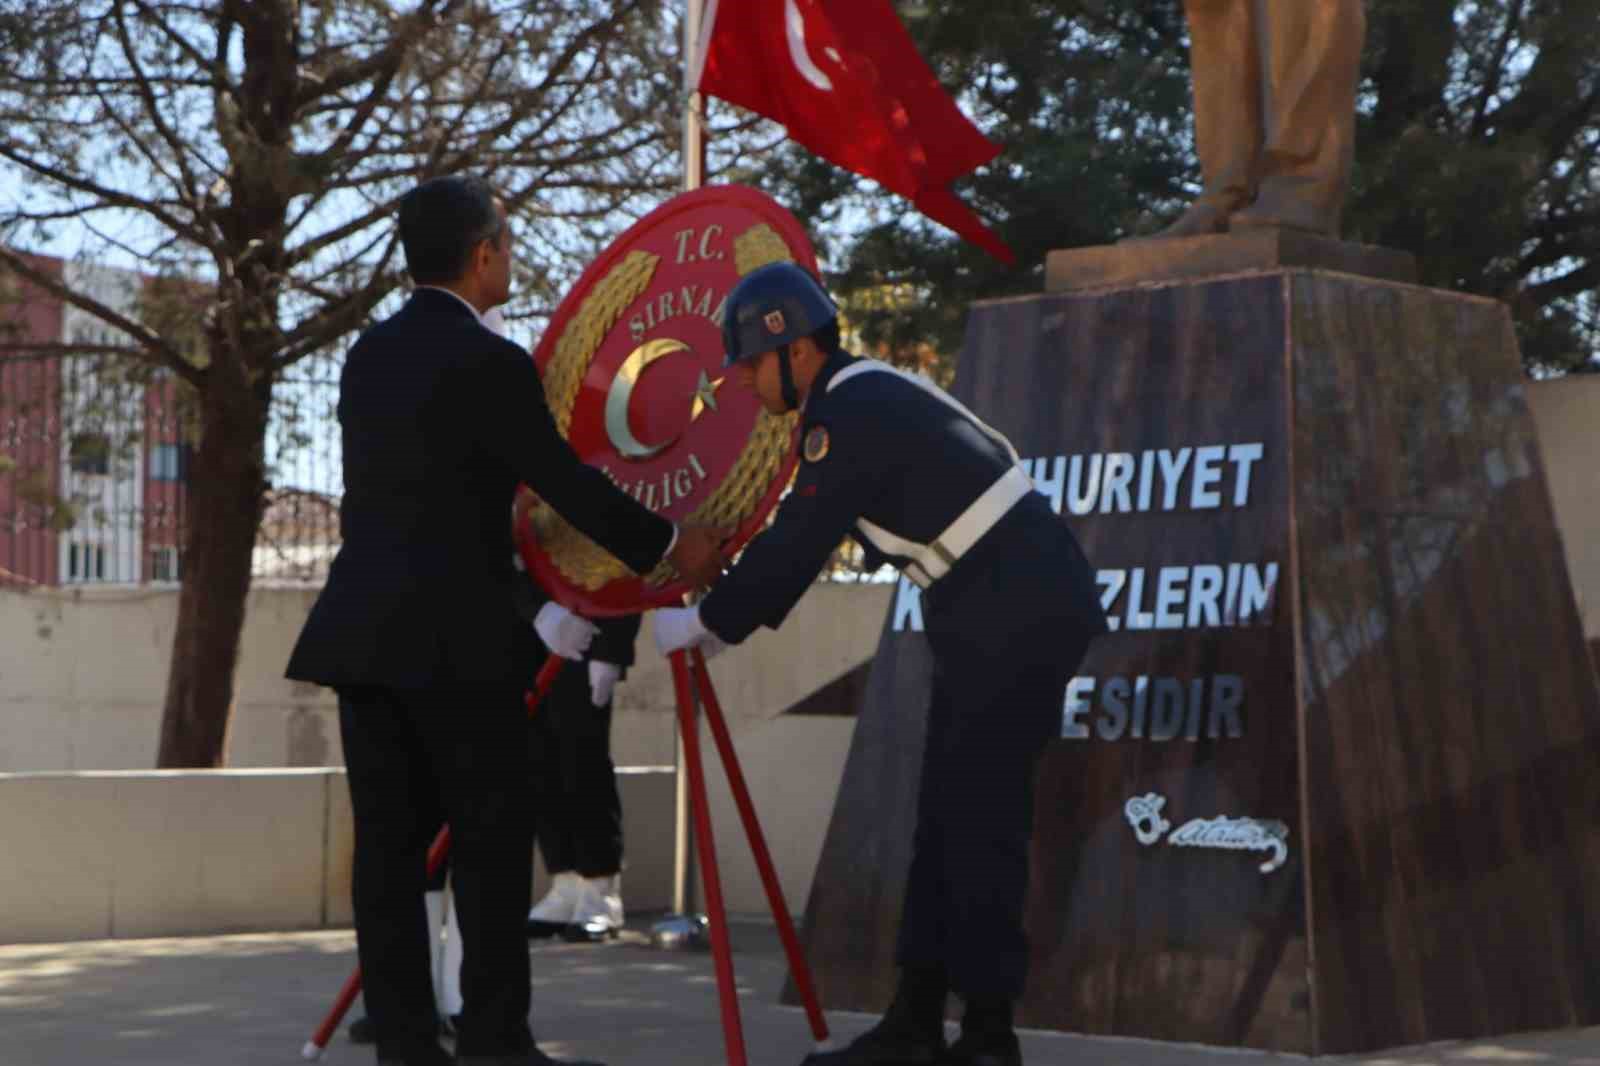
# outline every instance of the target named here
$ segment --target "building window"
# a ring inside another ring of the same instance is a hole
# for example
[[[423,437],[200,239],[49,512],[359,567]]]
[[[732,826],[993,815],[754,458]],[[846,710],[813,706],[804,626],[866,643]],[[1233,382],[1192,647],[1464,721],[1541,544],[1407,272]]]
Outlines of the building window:
[[[187,445],[176,443],[157,443],[152,446],[150,452],[150,476],[152,480],[173,482],[186,480],[190,455],[190,449]]]
[[[67,580],[81,582],[105,580],[105,548],[99,545],[72,543],[69,547]]]
[[[153,549],[151,555],[150,580],[156,582],[175,582],[179,580],[179,559],[177,547],[165,546]]]
[[[110,445],[109,437],[102,433],[79,433],[71,438],[69,446],[69,464],[72,471],[79,474],[105,475],[109,473]]]

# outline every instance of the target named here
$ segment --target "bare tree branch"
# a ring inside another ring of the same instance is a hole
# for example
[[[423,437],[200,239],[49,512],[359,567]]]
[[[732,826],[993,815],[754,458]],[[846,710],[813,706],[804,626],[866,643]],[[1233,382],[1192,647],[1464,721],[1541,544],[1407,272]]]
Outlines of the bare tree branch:
[[[80,174],[71,173],[49,165],[15,151],[8,142],[0,140],[0,158],[5,158],[32,173],[67,188],[97,197],[107,206],[121,207],[147,214],[176,234],[180,235],[200,246],[210,248],[212,244],[206,235],[150,201],[109,188]]]
[[[119,3],[114,9],[119,41],[126,61],[133,72],[135,85],[146,118],[159,137],[168,147],[174,164],[178,170],[178,178],[172,180],[182,194],[181,198],[186,205],[192,205],[197,191],[197,185],[193,174],[185,161],[188,154],[182,141],[163,117],[146,71],[130,38],[122,7]],[[144,151],[158,171],[162,169],[137,136],[118,117],[118,123],[128,137]],[[107,105],[106,112],[115,115],[115,109]],[[157,19],[159,23],[165,28],[164,21]]]
[[[0,342],[0,363],[50,362],[66,356],[99,355],[118,357],[133,361],[146,361],[145,350],[134,346],[93,343],[80,343],[53,341],[47,342],[20,342],[7,339]]]

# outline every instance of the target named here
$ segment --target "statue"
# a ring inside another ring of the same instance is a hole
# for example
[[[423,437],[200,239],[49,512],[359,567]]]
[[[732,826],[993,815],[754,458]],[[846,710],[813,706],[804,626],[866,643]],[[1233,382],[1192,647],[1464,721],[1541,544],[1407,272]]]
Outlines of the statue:
[[[1205,184],[1201,195],[1177,221],[1154,237],[1186,237],[1249,227],[1287,227],[1336,237],[1353,156],[1355,95],[1366,23],[1361,0],[1184,0],[1189,28],[1197,145]]]

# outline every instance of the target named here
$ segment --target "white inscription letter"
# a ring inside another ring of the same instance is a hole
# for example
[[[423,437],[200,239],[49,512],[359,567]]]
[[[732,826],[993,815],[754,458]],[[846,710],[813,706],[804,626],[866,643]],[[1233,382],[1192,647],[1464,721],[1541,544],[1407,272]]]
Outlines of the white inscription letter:
[[[1095,678],[1073,677],[1067,686],[1064,703],[1062,729],[1061,736],[1066,739],[1087,739],[1089,735],[1088,726],[1080,719],[1089,711],[1095,685]]]
[[[1191,510],[1217,509],[1221,504],[1221,493],[1210,487],[1221,481],[1222,473],[1220,465],[1226,454],[1227,449],[1220,445],[1200,447],[1195,454],[1195,467],[1191,482]]]

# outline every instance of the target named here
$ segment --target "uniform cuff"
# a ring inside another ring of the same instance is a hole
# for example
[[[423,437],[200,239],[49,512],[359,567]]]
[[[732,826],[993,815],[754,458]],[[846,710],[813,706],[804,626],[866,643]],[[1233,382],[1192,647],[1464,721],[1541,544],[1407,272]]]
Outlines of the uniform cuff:
[[[708,634],[725,645],[732,646],[741,642],[743,638],[731,640],[711,626],[706,620],[704,608],[712,600],[709,594],[706,599],[702,600],[694,609],[695,613],[694,617],[699,626]]]
[[[712,635],[704,623],[699,604],[691,608],[687,618],[689,630],[692,636],[691,643],[697,643],[708,635]]]

